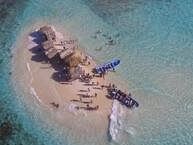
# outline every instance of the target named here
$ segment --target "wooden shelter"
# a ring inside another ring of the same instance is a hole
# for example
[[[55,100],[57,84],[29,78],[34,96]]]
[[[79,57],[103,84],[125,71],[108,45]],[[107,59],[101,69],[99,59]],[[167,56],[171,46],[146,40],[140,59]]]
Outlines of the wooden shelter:
[[[42,48],[43,46],[44,50],[54,49],[54,43],[51,41],[46,41],[42,43]]]
[[[45,52],[46,56],[50,59],[57,55],[58,53],[60,57],[62,59],[63,59],[70,55],[74,53],[75,49],[77,48],[77,44],[73,42],[77,41],[75,40],[61,40],[57,39],[57,36],[55,31],[52,27],[48,26],[44,26],[42,27],[41,27],[39,31],[45,36],[46,40],[47,41],[42,42],[42,44],[41,44]],[[67,43],[69,41],[72,43]]]
[[[51,41],[55,41],[56,40],[56,36],[55,32],[51,26],[45,26],[41,27],[39,31],[42,33],[43,33],[44,37],[45,35],[46,40]]]

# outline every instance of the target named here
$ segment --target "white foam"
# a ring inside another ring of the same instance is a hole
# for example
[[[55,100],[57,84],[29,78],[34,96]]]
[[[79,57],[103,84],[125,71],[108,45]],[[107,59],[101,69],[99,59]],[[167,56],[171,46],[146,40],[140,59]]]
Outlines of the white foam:
[[[76,116],[77,114],[76,107],[77,105],[73,103],[70,103],[68,107],[68,111],[74,113]]]
[[[73,115],[79,115],[77,114],[82,115],[86,117],[87,115],[86,111],[82,110],[78,110],[76,109],[77,105],[73,103],[71,103],[66,106],[68,111],[71,113],[75,114]]]
[[[126,132],[134,136],[136,133],[136,132],[135,128],[131,127],[130,127],[124,131],[126,131]]]
[[[26,63],[28,71],[31,72],[31,69],[29,63]]]
[[[30,86],[31,94],[36,97],[37,100],[41,103],[42,103],[41,99],[40,99],[35,90],[32,86],[31,88]]]
[[[123,114],[119,112],[122,112],[120,107],[119,106],[119,102],[116,100],[114,100],[113,103],[112,112],[110,116],[109,132],[112,140],[115,141],[116,141],[119,133],[119,131],[121,128],[121,123],[122,125],[121,120],[121,115]]]
[[[27,61],[26,65],[28,70],[30,74],[31,79],[30,80],[31,85],[33,81],[33,76],[31,70],[30,65]]]

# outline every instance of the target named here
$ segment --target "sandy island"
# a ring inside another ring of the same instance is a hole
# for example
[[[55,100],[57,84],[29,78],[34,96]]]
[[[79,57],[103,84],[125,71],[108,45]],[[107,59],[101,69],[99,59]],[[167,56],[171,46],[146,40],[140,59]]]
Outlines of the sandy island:
[[[56,112],[53,118],[63,125],[73,131],[73,133],[77,133],[80,135],[81,132],[85,132],[93,134],[97,134],[101,131],[101,136],[104,136],[108,131],[108,118],[111,112],[112,103],[113,102],[106,97],[107,91],[100,86],[109,85],[110,82],[108,76],[102,77],[94,77],[87,83],[83,82],[78,79],[71,81],[67,82],[58,80],[54,78],[54,75],[58,73],[60,66],[54,65],[49,62],[47,57],[43,55],[39,48],[39,44],[34,40],[39,37],[30,35],[44,25],[40,24],[35,24],[34,26],[28,27],[22,32],[21,36],[17,42],[16,49],[14,53],[13,64],[13,72],[14,80],[17,80],[18,84],[29,95],[24,97],[34,97],[40,105],[49,109],[52,111]],[[87,59],[84,65],[82,64],[78,65],[86,72],[83,73],[87,74],[87,73],[91,74],[92,70],[96,65],[95,61],[89,56],[79,47],[75,50],[84,60],[85,56]],[[66,30],[62,29],[57,29],[59,27],[56,27],[57,33],[56,31],[56,36],[62,38],[66,40],[75,40]],[[87,106],[95,108],[94,110],[89,110],[83,108],[85,107],[89,107]],[[88,98],[82,97],[80,95],[88,95],[93,96]],[[91,126],[89,128],[81,126]]]

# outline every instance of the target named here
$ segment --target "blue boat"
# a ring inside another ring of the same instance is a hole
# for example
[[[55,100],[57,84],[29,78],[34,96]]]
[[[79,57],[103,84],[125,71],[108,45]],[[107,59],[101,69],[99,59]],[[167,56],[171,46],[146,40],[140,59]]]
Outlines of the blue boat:
[[[111,61],[100,65],[94,68],[93,71],[94,73],[99,74],[105,73],[110,70],[114,70],[114,68],[120,64],[120,60],[118,59],[115,59],[111,60]]]

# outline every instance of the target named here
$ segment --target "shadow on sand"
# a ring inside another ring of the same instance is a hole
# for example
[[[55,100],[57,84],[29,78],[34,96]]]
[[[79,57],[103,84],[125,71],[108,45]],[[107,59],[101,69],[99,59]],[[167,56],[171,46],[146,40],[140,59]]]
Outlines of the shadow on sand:
[[[35,31],[31,33],[30,32],[30,36],[33,38],[33,42],[34,42],[39,45],[43,42],[47,40],[46,39],[44,35],[40,32],[39,31]]]
[[[41,43],[45,41],[43,34],[37,31],[33,32],[29,35],[32,37],[32,41],[36,43],[37,45],[28,50],[34,55],[32,55],[31,60],[37,62],[45,64],[48,64],[48,62],[55,71],[51,76],[52,79],[60,83],[69,82],[70,78],[69,71],[66,69],[67,67],[63,60],[57,55],[51,59],[48,59],[44,52],[44,50],[41,45]]]

